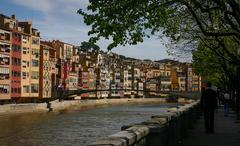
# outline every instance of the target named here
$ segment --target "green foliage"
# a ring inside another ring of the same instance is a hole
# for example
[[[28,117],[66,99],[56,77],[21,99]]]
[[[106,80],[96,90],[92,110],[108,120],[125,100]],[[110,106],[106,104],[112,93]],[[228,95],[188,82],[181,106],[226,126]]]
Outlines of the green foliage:
[[[85,41],[81,43],[80,49],[84,51],[92,51],[96,52],[100,51],[100,47],[95,44],[90,42],[85,42]]]
[[[210,82],[219,87],[226,88],[226,86],[233,85],[234,81],[237,80],[238,73],[236,69],[234,68],[238,68],[238,65],[234,64],[231,62],[231,58],[229,58],[229,56],[223,48],[218,46],[218,50],[214,50],[214,46],[210,46],[204,43],[207,43],[205,42],[200,42],[198,46],[198,49],[193,52],[193,66],[198,73],[202,76],[204,81],[206,82]],[[228,49],[231,53],[233,52],[234,48],[230,46],[229,44]],[[209,43],[214,44],[216,45],[216,42],[211,42]],[[226,44],[228,43],[230,42],[226,42]],[[227,40],[230,41],[231,43],[231,40]]]
[[[111,49],[119,44],[122,45],[128,44],[133,45],[137,44],[139,42],[143,42],[144,37],[149,37],[154,34],[162,30],[166,27],[164,31],[165,34],[171,34],[177,31],[181,17],[183,12],[176,10],[179,8],[175,5],[176,6],[167,7],[160,2],[155,1],[141,0],[125,0],[121,1],[117,0],[90,0],[90,5],[86,8],[91,12],[89,13],[83,12],[81,9],[77,12],[84,17],[84,21],[87,25],[91,25],[92,29],[89,33],[89,35],[93,35],[89,41],[94,43],[100,39],[101,36],[107,39],[112,38],[113,42],[108,46],[108,49]]]

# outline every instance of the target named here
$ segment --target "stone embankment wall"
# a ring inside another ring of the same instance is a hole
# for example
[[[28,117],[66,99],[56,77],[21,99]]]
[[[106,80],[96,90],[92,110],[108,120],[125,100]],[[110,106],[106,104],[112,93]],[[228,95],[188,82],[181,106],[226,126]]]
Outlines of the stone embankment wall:
[[[176,146],[183,138],[187,136],[187,130],[192,127],[195,121],[200,117],[200,113],[199,100],[198,100],[186,105],[168,109],[168,112],[160,115],[155,115],[149,120],[144,122],[131,125],[127,125],[122,127],[122,131],[99,140],[89,145],[90,146]]]
[[[0,105],[0,114],[13,114],[21,113],[38,112],[48,112],[49,110],[48,111],[47,104],[45,103],[29,103],[25,104],[12,104]]]
[[[0,105],[0,115],[5,114],[25,113],[38,112],[58,111],[76,107],[77,108],[85,108],[98,106],[105,105],[110,105],[125,104],[144,103],[165,103],[167,99],[163,98],[136,98],[132,99],[126,98],[122,98],[124,99],[108,99],[88,100],[75,100],[63,101],[59,102],[58,100],[53,101],[48,104],[46,103],[38,103],[18,104],[12,104]],[[187,101],[183,99],[179,99],[180,102],[185,102]]]

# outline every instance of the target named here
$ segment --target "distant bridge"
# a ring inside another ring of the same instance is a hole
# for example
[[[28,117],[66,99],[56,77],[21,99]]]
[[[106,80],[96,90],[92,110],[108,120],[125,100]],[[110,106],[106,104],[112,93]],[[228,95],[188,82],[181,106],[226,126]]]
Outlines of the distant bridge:
[[[200,94],[200,92],[195,92],[179,91],[163,91],[147,90],[140,90],[124,89],[100,89],[88,90],[80,89],[78,90],[68,90],[66,94],[70,97],[75,95],[80,96],[83,94],[88,93],[94,93],[108,91],[108,92],[119,91],[127,91],[131,92],[130,95],[133,94],[135,94],[139,92],[143,92],[143,95],[150,95],[157,94],[155,95],[165,94],[169,94],[181,96],[184,96],[188,98],[199,98]]]

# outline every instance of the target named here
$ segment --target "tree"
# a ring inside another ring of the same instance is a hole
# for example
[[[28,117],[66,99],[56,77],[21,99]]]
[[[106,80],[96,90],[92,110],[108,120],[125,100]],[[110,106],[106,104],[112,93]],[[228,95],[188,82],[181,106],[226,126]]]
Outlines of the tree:
[[[224,68],[224,65],[221,65],[220,60],[223,64],[228,63],[224,60],[221,60],[221,58],[215,54],[212,50],[208,48],[203,45],[199,45],[198,49],[194,51],[193,52],[193,66],[196,72],[200,74],[203,78],[204,82],[210,82],[217,86],[223,88],[221,89],[226,89],[225,85],[227,84],[228,86],[229,82],[229,76],[227,76],[225,72],[226,70],[226,68]]]
[[[221,54],[221,49],[224,49],[220,47],[217,51],[212,49],[213,46],[209,46],[202,42],[203,43],[200,43],[198,48],[197,50],[193,52],[193,66],[198,73],[202,76],[206,82],[211,82],[225,90],[226,90],[230,91],[234,102],[232,103],[237,103],[236,109],[239,109],[239,97],[238,95],[236,99],[235,93],[239,94],[239,80],[240,82],[239,73],[239,66],[228,61],[227,60],[229,59],[224,59],[225,57],[229,57],[225,54]]]
[[[137,44],[138,42],[142,42],[144,37],[150,37],[151,34],[157,34],[162,38],[162,31],[165,36],[170,37],[172,41],[176,42],[177,41],[185,45],[190,44],[195,44],[194,42],[203,36],[212,37],[220,37],[231,36],[239,41],[240,35],[240,13],[239,2],[236,0],[159,0],[137,0],[139,1],[131,0],[126,0],[122,1],[114,0],[90,0],[90,4],[87,8],[89,12],[85,12],[80,9],[78,13],[82,15],[86,24],[92,26],[92,30],[89,31],[89,35],[93,35],[90,40],[91,42],[95,42],[102,37],[108,39],[112,37],[113,42],[109,45],[108,49],[115,47],[119,44],[121,45],[130,44]]]
[[[99,52],[100,51],[100,47],[97,45],[90,42],[87,42],[85,41],[81,43],[80,50],[84,51]]]
[[[224,71],[224,75],[235,79],[230,80],[238,95],[240,97],[240,34],[240,2],[237,0],[136,0],[89,0],[90,4],[87,8],[87,13],[80,9],[78,13],[84,17],[84,22],[92,27],[88,34],[91,35],[90,42],[94,43],[102,37],[108,39],[112,39],[112,43],[108,45],[108,49],[112,49],[118,45],[123,45],[127,44],[134,45],[144,40],[144,37],[157,36],[160,38],[165,37],[169,38],[169,43],[174,50],[179,50],[185,53],[194,51],[198,48],[200,44],[206,48],[210,49],[219,62],[216,62],[222,70],[224,65],[228,71]],[[232,77],[228,75],[229,70],[234,73]]]

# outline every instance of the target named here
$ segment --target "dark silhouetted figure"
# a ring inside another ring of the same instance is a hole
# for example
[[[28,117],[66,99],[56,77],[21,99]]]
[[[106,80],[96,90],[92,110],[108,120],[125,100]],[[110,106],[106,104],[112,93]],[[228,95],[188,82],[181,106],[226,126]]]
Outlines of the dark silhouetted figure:
[[[201,101],[201,106],[204,112],[205,125],[206,133],[214,133],[214,112],[217,107],[217,93],[212,89],[211,88],[211,83],[207,83],[207,89],[202,92]]]

